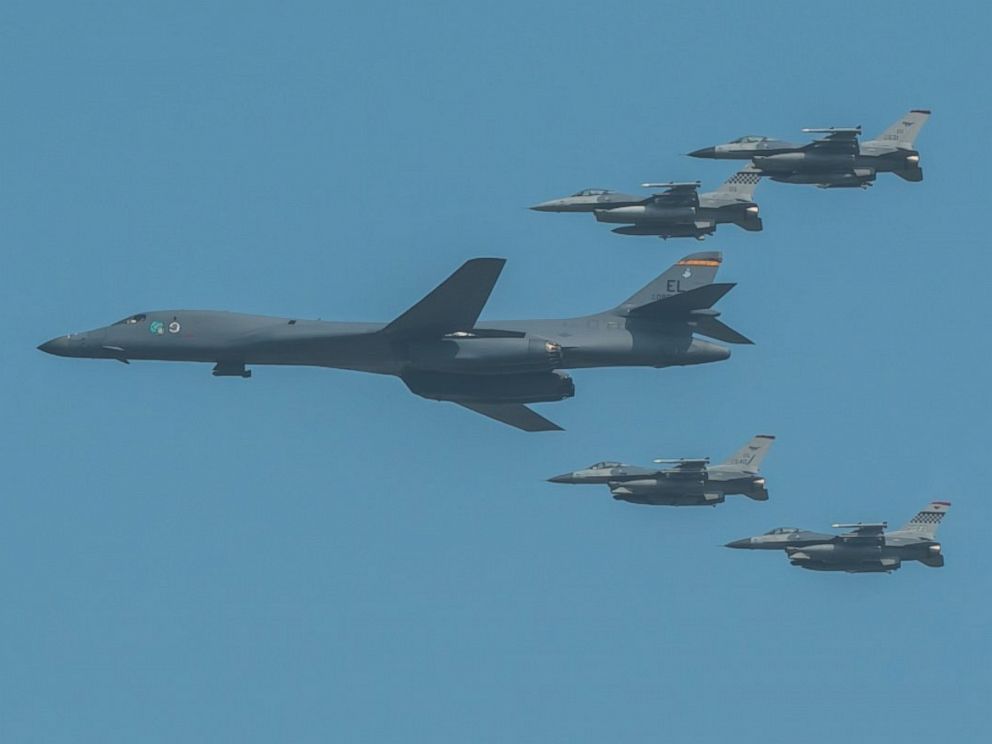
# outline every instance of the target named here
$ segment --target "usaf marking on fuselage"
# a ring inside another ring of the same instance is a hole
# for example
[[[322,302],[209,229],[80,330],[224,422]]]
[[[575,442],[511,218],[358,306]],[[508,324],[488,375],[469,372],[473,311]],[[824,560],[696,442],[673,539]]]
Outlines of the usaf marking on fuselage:
[[[844,128],[807,128],[802,132],[826,136],[807,144],[800,145],[764,137],[748,136],[726,143],[693,151],[688,155],[701,158],[748,160],[765,176],[779,182],[816,185],[822,188],[868,187],[873,184],[878,173],[890,172],[908,181],[917,182],[923,179],[919,151],[915,149],[915,140],[931,114],[929,110],[915,109],[896,121],[874,140],[859,142],[862,127]]]
[[[449,401],[526,431],[547,431],[561,428],[525,406],[529,403],[560,400],[574,396],[574,384],[564,369],[622,366],[662,367],[701,364],[728,359],[729,349],[696,337],[694,333],[734,344],[750,344],[750,340],[721,322],[713,306],[736,285],[713,283],[723,257],[716,251],[686,256],[620,305],[601,313],[565,319],[477,322],[503,267],[505,259],[481,258],[468,261],[427,296],[390,323],[349,323],[270,317],[206,310],[167,310],[139,313],[106,327],[52,339],[38,348],[59,356],[107,359],[212,362],[214,376],[251,377],[247,365],[311,365],[398,376],[414,394],[434,400]]]
[[[624,225],[612,231],[624,235],[656,236],[661,238],[690,237],[701,239],[714,233],[718,224],[735,224],[748,231],[761,231],[763,227],[757,203],[753,201],[753,194],[762,174],[751,165],[732,176],[715,191],[699,194],[700,182],[644,183],[643,188],[657,188],[663,191],[647,197],[625,194],[604,189],[586,189],[570,196],[551,200],[532,206],[531,210],[547,212],[592,212],[598,222]]]
[[[791,564],[810,570],[856,573],[890,572],[899,569],[904,561],[916,560],[929,567],[943,567],[944,561],[941,545],[935,539],[938,526],[952,504],[945,501],[934,501],[923,509],[909,522],[898,530],[885,533],[887,523],[833,524],[834,528],[851,530],[842,534],[817,533],[796,528],[778,528],[759,536],[734,541],[727,544],[729,548],[760,550],[784,550]]]
[[[639,504],[675,506],[715,505],[724,502],[726,495],[744,495],[754,500],[763,501],[769,499],[765,478],[759,474],[760,465],[775,439],[769,435],[756,435],[740,450],[723,463],[711,466],[708,458],[667,460],[659,459],[654,463],[672,465],[666,469],[643,467],[608,461],[597,463],[588,468],[552,477],[549,482],[568,484],[606,484],[614,499]]]

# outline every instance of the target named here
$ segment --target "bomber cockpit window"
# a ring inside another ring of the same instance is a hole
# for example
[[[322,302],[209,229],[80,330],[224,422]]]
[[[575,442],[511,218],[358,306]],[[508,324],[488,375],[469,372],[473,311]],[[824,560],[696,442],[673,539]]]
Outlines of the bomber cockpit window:
[[[578,197],[587,196],[595,196],[606,195],[612,192],[606,189],[595,189],[591,188],[589,189],[585,189],[573,195]]]
[[[144,314],[137,314],[117,322],[113,325],[133,325],[141,322],[145,320],[147,316]]]

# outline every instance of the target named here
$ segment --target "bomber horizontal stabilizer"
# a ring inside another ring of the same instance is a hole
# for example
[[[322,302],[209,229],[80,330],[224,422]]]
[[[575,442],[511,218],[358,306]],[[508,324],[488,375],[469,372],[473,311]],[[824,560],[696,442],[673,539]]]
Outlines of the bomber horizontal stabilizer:
[[[527,432],[552,431],[563,431],[561,427],[522,404],[506,404],[472,403],[459,402],[458,404],[470,410]]]
[[[505,263],[505,258],[477,258],[466,262],[435,289],[411,308],[387,325],[382,331],[387,334],[409,336],[438,336],[460,331],[469,331],[473,328],[497,281]]]
[[[679,318],[687,316],[694,310],[703,310],[711,307],[734,287],[735,283],[711,283],[683,292],[676,294],[630,309],[627,314],[632,317],[648,317],[654,319]]]
[[[745,336],[716,318],[704,316],[695,321],[695,331],[701,335],[728,343],[737,344],[753,344],[754,342]]]

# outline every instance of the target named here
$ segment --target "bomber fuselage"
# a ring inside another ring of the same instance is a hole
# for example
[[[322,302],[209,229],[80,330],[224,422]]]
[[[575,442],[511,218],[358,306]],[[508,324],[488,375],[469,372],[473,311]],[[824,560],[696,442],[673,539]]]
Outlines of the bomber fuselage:
[[[411,368],[454,372],[494,374],[559,368],[564,369],[610,366],[641,366],[660,367],[703,363],[727,359],[731,353],[723,347],[694,337],[676,324],[607,313],[566,319],[486,322],[464,332],[420,340],[392,338],[381,323],[347,323],[260,316],[218,311],[188,310],[167,310],[139,314],[113,325],[55,338],[38,348],[60,356],[130,360],[192,361],[229,365],[308,365],[399,375]],[[485,337],[485,331],[511,336]]]

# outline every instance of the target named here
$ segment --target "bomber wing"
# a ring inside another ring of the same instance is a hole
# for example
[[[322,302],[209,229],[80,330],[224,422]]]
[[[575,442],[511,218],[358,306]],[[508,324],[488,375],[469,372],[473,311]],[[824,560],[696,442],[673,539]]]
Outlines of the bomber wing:
[[[500,404],[459,402],[458,404],[465,408],[498,421],[528,432],[549,431],[562,431],[561,427],[522,404]]]
[[[425,297],[385,327],[383,333],[408,337],[441,336],[449,333],[470,331],[475,325],[497,281],[505,263],[505,258],[476,258],[466,262],[443,282]]]

